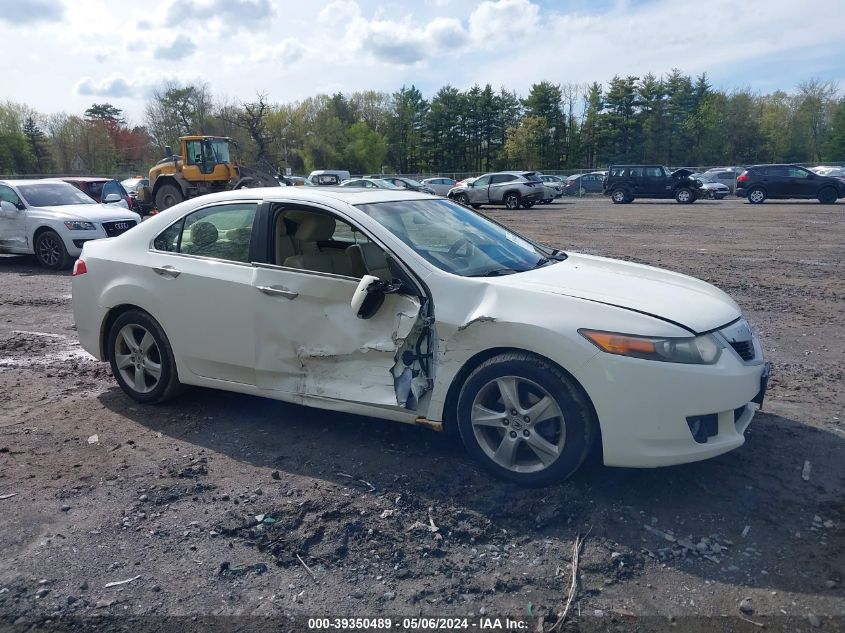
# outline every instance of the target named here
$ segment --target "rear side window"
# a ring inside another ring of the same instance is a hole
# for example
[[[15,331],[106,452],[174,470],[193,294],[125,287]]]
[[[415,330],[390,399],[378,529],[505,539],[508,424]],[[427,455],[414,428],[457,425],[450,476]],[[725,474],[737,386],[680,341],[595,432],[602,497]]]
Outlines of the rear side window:
[[[208,207],[197,211],[176,222],[156,237],[153,244],[155,249],[161,251],[187,254],[239,262],[249,262],[249,255],[252,231],[257,205],[253,203],[238,203]]]
[[[634,178],[643,176],[643,169],[639,167],[633,167],[635,168],[630,168],[628,173],[629,177],[634,177]]]

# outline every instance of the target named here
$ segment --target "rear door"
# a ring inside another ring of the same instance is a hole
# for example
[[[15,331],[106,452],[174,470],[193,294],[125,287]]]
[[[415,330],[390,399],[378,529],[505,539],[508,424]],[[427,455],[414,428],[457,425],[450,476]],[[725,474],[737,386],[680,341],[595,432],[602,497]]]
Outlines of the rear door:
[[[255,292],[253,285],[254,268],[250,263],[251,236],[258,205],[253,201],[212,204],[197,210],[173,224],[155,238],[150,253],[150,265],[145,273],[152,281],[153,287],[161,302],[163,313],[157,315],[174,349],[192,373],[202,377],[250,385],[255,384],[255,344],[254,321],[251,309]]]
[[[791,190],[788,168],[784,166],[768,166],[760,169],[759,178],[769,197],[787,197],[792,195]]]
[[[510,188],[510,183],[517,180],[517,176],[510,174],[498,174],[492,176],[490,180],[490,185],[488,194],[490,202],[502,202],[503,200],[505,191]]]
[[[400,354],[419,327],[420,301],[414,296],[403,293],[387,294],[381,308],[369,319],[358,318],[349,305],[360,280],[355,271],[350,274],[325,273],[315,269],[326,254],[317,250],[307,257],[299,258],[295,268],[268,263],[256,264],[251,303],[255,320],[256,377],[258,386],[264,389],[334,401],[356,402],[404,411],[415,407],[416,400],[408,401],[414,371],[407,370]],[[295,222],[302,222],[309,213],[331,218],[335,221],[334,233],[329,241],[335,245],[347,240],[350,247],[361,247],[366,253],[365,261],[380,267],[386,260],[384,252],[358,229],[329,211],[297,204],[293,210],[284,213]],[[285,222],[279,215],[272,222]]]

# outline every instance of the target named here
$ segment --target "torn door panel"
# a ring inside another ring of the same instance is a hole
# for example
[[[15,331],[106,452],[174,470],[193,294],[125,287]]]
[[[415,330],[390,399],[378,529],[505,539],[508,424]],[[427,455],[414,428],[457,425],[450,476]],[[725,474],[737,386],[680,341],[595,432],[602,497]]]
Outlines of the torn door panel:
[[[348,303],[355,286],[346,278],[322,278],[317,285],[305,275],[277,270],[259,270],[258,274],[268,278],[255,283],[280,283],[297,295],[292,301],[259,295],[255,298],[265,307],[257,312],[257,370],[259,387],[296,394],[386,406],[415,406],[424,391],[420,384],[421,366],[411,358],[411,383],[406,390],[407,379],[396,380],[405,370],[395,368],[403,351],[416,348],[415,333],[419,331],[420,303],[416,298],[397,293],[388,295],[378,312],[370,319],[357,318]]]

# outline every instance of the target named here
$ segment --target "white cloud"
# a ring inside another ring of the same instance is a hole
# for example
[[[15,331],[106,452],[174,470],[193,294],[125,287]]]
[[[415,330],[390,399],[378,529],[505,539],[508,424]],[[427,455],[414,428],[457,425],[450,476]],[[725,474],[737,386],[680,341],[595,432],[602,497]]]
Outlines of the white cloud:
[[[473,41],[477,45],[488,48],[501,46],[502,42],[512,42],[517,39],[524,46],[523,39],[536,29],[539,19],[540,7],[528,0],[483,0],[471,14],[469,18],[469,33]]]
[[[74,92],[80,95],[86,96],[116,98],[144,98],[146,90],[140,90],[129,80],[119,74],[115,74],[100,80],[96,80],[90,77],[85,77],[77,82]]]
[[[277,43],[257,48],[249,58],[245,60],[237,59],[235,63],[251,62],[249,63],[280,62],[283,64],[293,64],[301,60],[307,50],[300,41],[295,38],[286,38]]]

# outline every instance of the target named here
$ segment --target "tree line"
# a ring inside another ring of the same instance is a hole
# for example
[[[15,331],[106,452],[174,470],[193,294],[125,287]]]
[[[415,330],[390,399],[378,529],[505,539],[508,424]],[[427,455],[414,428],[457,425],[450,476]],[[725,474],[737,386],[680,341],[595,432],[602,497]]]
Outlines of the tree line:
[[[82,114],[41,113],[26,105],[9,101],[0,104],[0,174],[106,173],[143,173],[185,134],[229,135],[235,142],[235,157],[247,163],[263,160],[300,174],[317,168],[343,168],[355,173],[395,172],[417,174],[480,172],[499,169],[577,170],[597,168],[620,162],[660,163],[672,166],[743,165],[764,162],[845,162],[845,97],[834,83],[812,79],[802,82],[791,93],[779,90],[765,95],[744,87],[728,91],[713,88],[706,74],[692,77],[676,69],[664,75],[616,76],[605,84],[556,84],[545,81],[532,85],[526,95],[488,84],[461,90],[447,84],[427,99],[416,86],[403,86],[394,93],[371,91],[317,95],[295,103],[272,103],[264,93],[244,102],[213,94],[208,84],[163,83],[147,100],[142,123],[129,126],[122,111],[109,103],[94,104]]]

